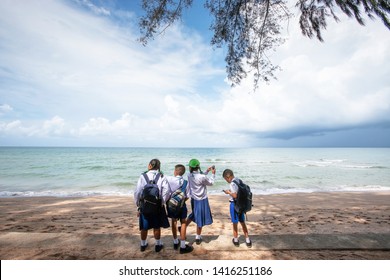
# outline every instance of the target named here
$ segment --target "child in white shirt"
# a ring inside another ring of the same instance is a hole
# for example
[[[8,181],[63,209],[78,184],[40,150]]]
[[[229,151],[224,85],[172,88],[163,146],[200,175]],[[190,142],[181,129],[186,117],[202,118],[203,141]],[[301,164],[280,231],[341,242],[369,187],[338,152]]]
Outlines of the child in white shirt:
[[[144,187],[147,183],[143,173],[139,178],[136,189],[134,193],[134,197],[135,203],[138,208],[139,225],[141,237],[141,251],[145,251],[148,245],[147,239],[148,231],[149,229],[153,229],[154,237],[156,241],[155,247],[155,251],[158,252],[163,249],[163,244],[161,240],[161,227],[165,228],[169,228],[169,222],[166,214],[165,205],[166,202],[169,197],[169,187],[167,179],[163,175],[160,171],[160,167],[161,163],[158,159],[152,159],[148,166],[148,170],[145,174],[149,180],[155,180],[159,175],[159,177],[156,183],[159,189],[161,201],[161,206],[160,211],[154,215],[144,215],[142,212],[140,207],[141,205],[142,194]]]
[[[188,211],[185,202],[178,212],[171,212],[167,206],[168,217],[171,218],[171,225],[173,238],[174,248],[176,251],[179,247],[179,240],[177,234],[177,221],[180,220],[181,225],[185,224],[186,219]],[[184,180],[183,176],[186,170],[184,165],[177,164],[174,170],[174,176],[167,176],[168,181],[170,189],[170,196],[177,190],[181,188],[185,189],[184,190],[184,194],[186,194],[186,190],[188,187],[188,181]],[[186,200],[189,198],[187,196]]]
[[[224,190],[225,193],[230,195],[230,215],[233,226],[233,236],[232,243],[237,247],[239,246],[238,233],[238,222],[240,222],[242,228],[246,239],[246,244],[249,249],[252,245],[251,239],[250,241],[248,230],[245,221],[245,214],[243,213],[240,214],[236,212],[234,207],[235,201],[237,197],[238,187],[234,180],[240,180],[235,177],[233,171],[229,169],[225,169],[223,173],[223,177],[230,185],[230,190]]]
[[[186,228],[193,220],[197,225],[197,232],[196,236],[195,241],[198,246],[202,241],[201,233],[203,226],[212,224],[213,220],[209,203],[207,193],[207,186],[212,186],[215,180],[215,167],[209,167],[206,174],[201,173],[200,166],[200,162],[196,159],[191,159],[189,163],[190,174],[188,175],[189,189],[188,191],[191,198],[192,213],[188,217],[185,224],[182,228],[181,235],[181,246],[183,246],[183,241],[185,245]],[[207,173],[211,170],[212,172],[212,176],[208,178]]]

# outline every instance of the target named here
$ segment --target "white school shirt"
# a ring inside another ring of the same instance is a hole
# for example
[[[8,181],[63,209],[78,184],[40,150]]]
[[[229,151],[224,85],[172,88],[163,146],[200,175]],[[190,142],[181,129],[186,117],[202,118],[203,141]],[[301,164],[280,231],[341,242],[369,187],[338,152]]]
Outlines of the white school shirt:
[[[157,183],[157,185],[160,191],[160,193],[162,200],[162,205],[164,205],[169,198],[170,192],[169,185],[167,180],[165,176],[161,175]],[[137,186],[134,193],[134,200],[137,206],[139,206],[139,201],[141,197],[144,186],[147,184],[143,175],[141,175],[137,183]],[[149,180],[151,180],[155,178],[158,172],[157,170],[150,170],[145,174],[148,176]]]
[[[181,176],[167,176],[167,180],[170,188],[170,195],[182,186],[184,182],[184,178]]]
[[[188,175],[188,180],[189,188],[186,189],[190,192],[189,193],[190,197],[196,200],[202,200],[208,197],[207,194],[207,186],[212,186],[215,180],[215,174],[214,174],[210,177],[207,176],[207,172],[203,174],[195,171]]]
[[[241,179],[234,177],[229,186],[230,186],[230,191],[233,193],[237,193],[238,191],[238,187],[237,185],[234,181],[234,180],[238,181]],[[234,198],[230,195],[229,194],[230,198],[229,201],[234,201]]]

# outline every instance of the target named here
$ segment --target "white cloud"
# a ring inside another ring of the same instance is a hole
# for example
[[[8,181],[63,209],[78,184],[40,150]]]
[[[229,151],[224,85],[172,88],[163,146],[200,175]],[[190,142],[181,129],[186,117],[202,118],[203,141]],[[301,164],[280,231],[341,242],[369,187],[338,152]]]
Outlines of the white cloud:
[[[9,112],[13,111],[13,109],[10,105],[6,104],[1,104],[0,107],[0,116]]]
[[[58,116],[56,116],[52,118],[52,119],[44,121],[42,128],[42,129],[39,130],[39,133],[41,133],[46,136],[51,135],[57,135],[55,136],[62,135],[65,131],[65,120]]]
[[[3,12],[0,22],[0,77],[3,81],[0,87],[1,100],[0,117],[7,113],[7,120],[0,121],[0,135],[10,139],[17,136],[31,138],[64,138],[64,144],[70,139],[93,145],[97,140],[101,144],[152,146],[235,146],[255,144],[258,136],[286,138],[386,122],[390,122],[390,64],[390,36],[381,22],[367,23],[367,27],[360,27],[352,20],[343,20],[340,24],[330,23],[323,43],[305,38],[300,34],[298,23],[290,24],[290,39],[271,58],[284,69],[270,85],[260,85],[258,92],[252,93],[252,80],[244,80],[241,85],[233,88],[223,84],[223,69],[212,64],[215,58],[210,46],[199,36],[177,24],[145,48],[137,42],[133,27],[113,24],[110,17],[117,13],[97,6],[86,0],[77,1],[94,12],[89,14],[61,2],[44,1],[44,9],[33,1],[21,2],[0,2],[0,8]],[[10,115],[16,115],[18,120],[10,119]]]
[[[299,34],[297,26],[293,27],[292,36],[288,42],[276,56],[283,70],[279,75],[279,81],[274,81],[269,85],[261,85],[257,93],[245,94],[250,91],[252,84],[249,79],[237,87],[225,93],[223,105],[218,115],[222,127],[234,127],[237,131],[242,130],[254,133],[275,134],[275,137],[284,132],[297,130],[294,136],[315,132],[341,129],[347,127],[357,127],[386,122],[390,122],[390,65],[385,61],[390,61],[390,38],[387,29],[378,22],[371,23],[366,27],[360,27],[351,19],[338,24],[332,22],[329,29],[336,30],[338,26],[343,26],[342,31],[338,30],[334,35],[330,32],[326,33],[326,43],[321,43],[304,38]],[[334,49],[332,43],[338,46],[349,46],[344,49]]]
[[[88,8],[96,14],[99,15],[103,15],[108,16],[111,14],[110,11],[103,7],[99,7],[95,5],[90,1],[86,0],[73,0],[78,4],[86,6]]]
[[[91,118],[79,129],[78,134],[81,136],[110,135],[108,136],[125,136],[132,135],[137,127],[138,117],[134,116],[129,113],[124,113],[120,119],[111,122],[110,120],[102,117]]]
[[[4,122],[1,122],[0,125],[0,131],[4,132],[2,133],[7,133],[19,130],[21,126],[21,122],[20,120],[16,120],[8,123]]]
[[[220,69],[214,69],[208,61],[212,54],[209,45],[201,41],[200,36],[190,37],[184,34],[179,27],[174,26],[163,37],[151,42],[145,49],[136,40],[136,36],[130,32],[132,26],[120,27],[110,22],[108,18],[95,17],[74,9],[55,1],[45,1],[45,9],[33,2],[22,3],[10,3],[4,2],[0,3],[4,15],[0,21],[9,31],[2,34],[1,46],[4,51],[0,55],[1,60],[12,73],[12,79],[24,84],[28,83],[35,90],[39,90],[34,95],[35,102],[48,105],[41,108],[46,117],[57,114],[72,118],[76,115],[86,118],[103,114],[107,117],[112,117],[129,110],[141,115],[143,111],[158,110],[159,103],[163,102],[162,94],[195,92],[198,82],[208,75],[222,74]],[[16,98],[26,101],[25,96],[31,94],[30,90],[27,86],[23,91],[16,92]],[[75,112],[68,116],[71,108],[75,108]],[[27,103],[25,110],[29,110],[28,105]]]
[[[0,133],[11,136],[32,137],[40,137],[63,136],[67,136],[70,132],[68,126],[65,122],[65,120],[58,116],[56,116],[48,120],[45,120],[41,123],[28,124],[18,120],[7,122],[0,122]]]

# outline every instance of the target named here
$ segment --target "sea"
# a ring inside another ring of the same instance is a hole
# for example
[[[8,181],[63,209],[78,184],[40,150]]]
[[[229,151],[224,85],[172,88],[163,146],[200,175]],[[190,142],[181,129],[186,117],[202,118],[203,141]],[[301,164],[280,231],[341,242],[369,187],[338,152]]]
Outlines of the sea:
[[[161,161],[163,173],[168,176],[173,175],[174,166],[179,163],[186,165],[192,157],[198,159],[203,170],[214,164],[217,171],[215,184],[207,189],[210,195],[223,195],[222,190],[229,187],[222,177],[223,170],[229,168],[240,178],[251,187],[253,193],[263,195],[285,193],[339,192],[348,191],[357,192],[380,191],[390,191],[390,148],[113,148],[39,147],[0,147],[0,197],[52,196],[61,197],[107,195],[132,195],[141,172],[147,171],[148,162],[155,157]]]

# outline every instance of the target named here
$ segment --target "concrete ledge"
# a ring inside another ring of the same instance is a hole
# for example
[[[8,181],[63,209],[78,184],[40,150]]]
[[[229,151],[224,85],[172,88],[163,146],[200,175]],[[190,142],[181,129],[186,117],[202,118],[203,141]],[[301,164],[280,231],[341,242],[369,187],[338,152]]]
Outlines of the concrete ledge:
[[[203,242],[199,245],[193,244],[194,250],[191,254],[181,255],[173,249],[171,236],[162,237],[165,247],[161,253],[154,253],[154,238],[148,237],[149,247],[146,252],[140,252],[139,235],[123,234],[92,234],[86,233],[82,234],[66,233],[39,233],[9,232],[0,234],[0,259],[220,259],[228,259],[265,258],[273,252],[282,251],[340,251],[344,250],[355,251],[389,251],[384,255],[390,257],[390,234],[363,233],[365,234],[310,234],[258,235],[252,236],[252,248],[247,248],[243,237],[239,238],[241,243],[238,248],[233,245],[230,236],[203,236]],[[194,243],[192,235],[188,239],[190,244]]]
[[[294,234],[272,235],[259,235],[251,236],[252,242],[252,249],[257,250],[390,250],[390,234],[380,234],[370,233],[362,234],[357,234]],[[218,250],[235,249],[239,250],[242,246],[246,248],[245,240],[242,236],[240,239],[240,247],[234,247],[232,244],[231,237],[223,236],[214,237],[210,236],[208,237],[204,237],[205,242],[203,242],[202,246],[209,250]]]

